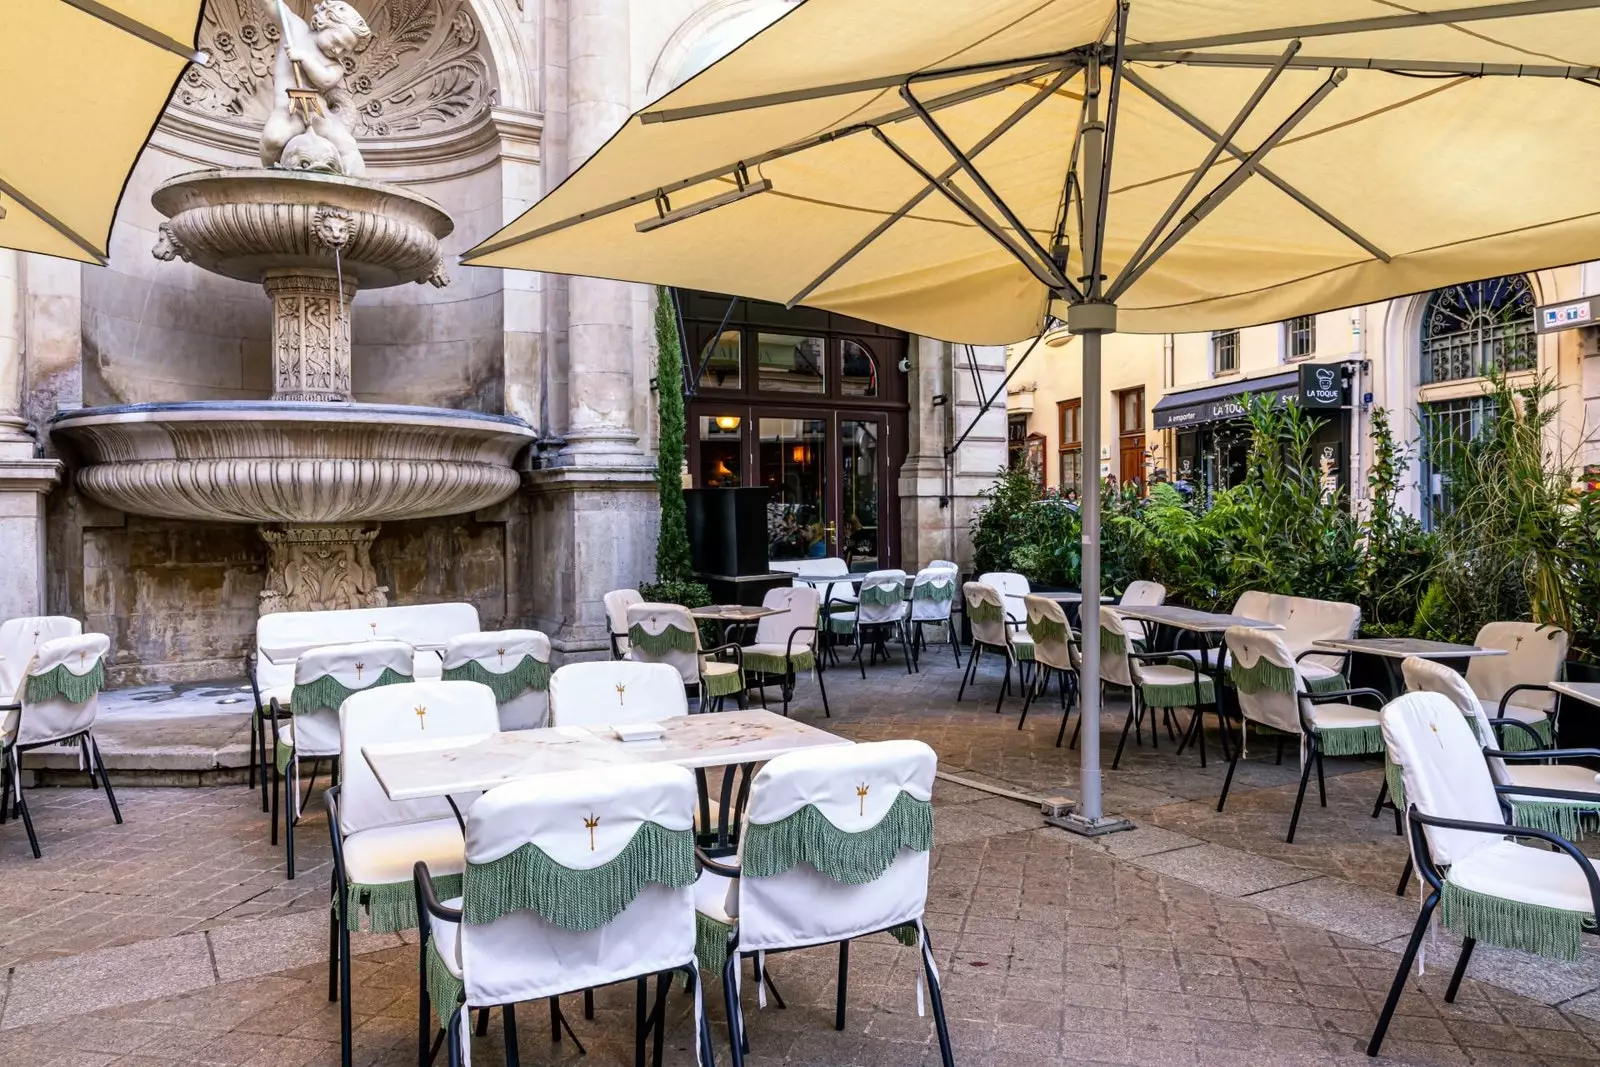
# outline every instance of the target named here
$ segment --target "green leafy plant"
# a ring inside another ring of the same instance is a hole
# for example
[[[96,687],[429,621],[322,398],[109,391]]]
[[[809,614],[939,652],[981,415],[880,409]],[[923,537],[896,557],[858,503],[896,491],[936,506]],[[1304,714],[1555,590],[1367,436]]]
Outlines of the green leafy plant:
[[[1436,555],[1435,539],[1416,518],[1400,511],[1395,500],[1411,461],[1409,452],[1395,441],[1387,410],[1378,407],[1371,412],[1373,460],[1368,478],[1369,506],[1365,529],[1365,544],[1360,573],[1360,600],[1364,630],[1376,634],[1407,635],[1414,630]]]
[[[685,422],[681,346],[671,294],[663,287],[658,287],[654,323],[658,350],[657,389],[659,432],[657,470],[656,474],[661,511],[656,558],[656,573],[661,583],[687,582],[691,575],[690,552],[687,534],[681,472],[685,453]]]

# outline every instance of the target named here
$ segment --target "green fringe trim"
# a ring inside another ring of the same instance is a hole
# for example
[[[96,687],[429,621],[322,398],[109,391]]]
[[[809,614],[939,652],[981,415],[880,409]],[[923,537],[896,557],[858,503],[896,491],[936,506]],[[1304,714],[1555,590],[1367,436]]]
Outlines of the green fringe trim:
[[[426,954],[426,969],[425,980],[431,1007],[441,1029],[447,1028],[450,1015],[460,1006],[464,993],[464,982],[448,970],[437,948],[431,946]]]
[[[442,679],[448,681],[469,681],[484,684],[494,692],[497,703],[505,704],[527,690],[544,691],[548,689],[551,672],[550,664],[539,660],[530,654],[525,656],[508,671],[501,673],[491,671],[476,660],[468,660],[463,665],[443,670]]]
[[[1020,639],[1014,634],[1012,640],[1012,651],[1017,660],[1030,662],[1035,660],[1034,643],[1030,640]]]
[[[1403,813],[1406,809],[1406,804],[1402,769],[1390,759],[1385,753],[1384,768],[1389,800]]]
[[[1036,619],[1029,617],[1026,627],[1029,634],[1036,643],[1057,643],[1065,641],[1067,637],[1067,628],[1065,624],[1052,619],[1042,618]]]
[[[1547,801],[1530,798],[1518,799],[1514,797],[1510,799],[1515,826],[1545,830],[1571,840],[1583,839],[1586,831],[1600,821],[1600,801],[1590,804],[1567,801]]]
[[[727,673],[702,676],[706,696],[712,698],[735,695],[743,691],[746,685],[740,670]]]
[[[1514,727],[1499,727],[1503,737],[1503,751],[1512,752],[1532,751],[1552,747],[1552,727],[1550,718],[1547,716],[1541,721],[1526,724],[1540,737],[1540,742],[1536,744],[1524,730]]]
[[[1176,707],[1191,707],[1215,703],[1214,685],[1211,678],[1201,673],[1199,680],[1200,691],[1197,699],[1193,681],[1171,684],[1141,684],[1140,689],[1141,698],[1147,706],[1167,708]]]
[[[899,585],[879,585],[877,586],[862,586],[858,598],[861,603],[865,603],[886,606],[904,602],[904,589]]]
[[[671,830],[649,821],[642,823],[627,846],[615,858],[593,869],[572,869],[558,863],[531,841],[499,859],[483,864],[468,863],[464,883],[464,921],[481,926],[516,911],[531,910],[552,924],[578,932],[595,930],[613,921],[636,897],[647,884],[661,884],[673,888],[686,888],[697,880],[692,829]]]
[[[1386,752],[1380,725],[1373,726],[1321,729],[1317,731],[1318,747],[1322,754],[1329,757],[1345,757]]]
[[[1285,694],[1296,693],[1295,670],[1273,663],[1263,656],[1252,666],[1245,667],[1235,655],[1229,664],[1229,678],[1241,694],[1249,695],[1265,690]]]
[[[105,678],[103,663],[97,659],[95,665],[83,675],[73,674],[64,662],[49,671],[38,675],[29,675],[26,682],[25,699],[30,703],[39,703],[62,697],[74,704],[83,704],[104,688]]]
[[[631,646],[653,656],[665,655],[670,652],[696,652],[699,647],[697,632],[691,630],[684,630],[671,626],[666,627],[660,634],[653,635],[648,633],[641,624],[636,624],[629,628],[628,636]]]
[[[280,738],[274,737],[274,759],[277,770],[280,775],[287,775],[290,765],[293,760],[295,750],[293,746],[285,743]]]
[[[1126,635],[1112,631],[1102,626],[1100,630],[1101,649],[1103,653],[1119,656],[1127,654],[1127,642]]]
[[[926,601],[947,602],[953,599],[955,591],[955,582],[951,581],[941,585],[929,582],[913,586],[912,596],[914,600]]]
[[[1329,676],[1314,678],[1305,678],[1307,688],[1310,693],[1318,694],[1338,691],[1350,688],[1349,682],[1341,672]]]
[[[892,928],[887,932],[903,945],[907,947],[916,947],[918,943],[918,931],[915,923],[907,923]]]
[[[385,685],[413,682],[413,677],[386,667],[383,672],[368,685],[351,688],[346,686],[331,675],[326,675],[309,682],[295,685],[291,699],[291,713],[297,715],[306,714],[322,708],[327,708],[337,711],[344,701],[355,693]]]
[[[352,883],[347,886],[344,898],[347,904],[343,916],[347,929],[352,932],[360,932],[362,911],[368,915],[367,931],[375,933],[395,933],[418,928],[418,911],[415,882],[408,881],[371,885]],[[462,878],[459,874],[435,876],[434,884],[439,900],[447,900],[461,894]],[[338,897],[333,907],[338,908]]]
[[[747,823],[741,855],[742,874],[751,878],[780,875],[802,862],[843,885],[863,885],[879,879],[905,848],[925,852],[933,846],[933,806],[902,790],[882,819],[873,827],[854,833],[838,829],[813,805],[807,804],[788,817],[773,823]]]
[[[720,975],[725,968],[728,956],[728,943],[733,927],[696,911],[696,946],[695,953],[699,968]]]
[[[786,657],[781,654],[743,651],[744,669],[747,675],[760,673],[782,675],[812,669],[815,661],[813,652],[809,649],[800,649]]]
[[[1000,605],[985,601],[967,605],[967,613],[970,620],[979,623],[989,623],[1000,622],[1004,617],[1004,610]]]
[[[1594,917],[1588,913],[1540,906],[1482,894],[1462,888],[1446,879],[1443,887],[1440,908],[1441,924],[1455,933],[1501,947],[1522,950],[1546,957],[1574,961],[1579,958],[1581,934],[1586,924],[1592,924]]]
[[[829,631],[838,634],[852,634],[855,629],[855,623],[854,608],[847,614],[831,614],[827,620],[827,627]]]

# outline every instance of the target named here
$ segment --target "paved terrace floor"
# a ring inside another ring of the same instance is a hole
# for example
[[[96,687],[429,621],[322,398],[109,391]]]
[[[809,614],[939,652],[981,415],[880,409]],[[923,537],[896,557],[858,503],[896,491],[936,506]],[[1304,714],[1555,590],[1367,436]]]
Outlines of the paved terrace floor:
[[[1308,807],[1295,845],[1282,843],[1297,776],[1292,753],[1275,766],[1272,746],[1258,745],[1240,770],[1225,815],[1213,811],[1223,769],[1145,742],[1106,776],[1108,810],[1133,817],[1139,829],[1091,841],[1046,826],[1029,806],[944,781],[938,786],[935,854],[927,920],[941,970],[959,1065],[1134,1064],[1154,1067],[1357,1064],[1416,907],[1392,894],[1405,851],[1389,820],[1368,817],[1382,775],[1374,761],[1329,761],[1328,808]],[[252,792],[233,786],[122,789],[126,826],[114,827],[100,793],[42,787],[29,793],[46,858],[32,861],[19,825],[0,830],[0,1065],[336,1065],[338,1017],[325,992],[328,845],[320,815],[301,830],[299,879],[287,883]],[[1427,947],[1427,975],[1407,990],[1385,1048],[1385,1063],[1594,1065],[1600,1056],[1600,949],[1571,966],[1481,948],[1455,1005],[1441,999],[1454,946],[1443,934]],[[814,683],[804,681],[794,715],[858,739],[919,736],[937,748],[944,772],[1039,795],[1075,791],[1077,753],[1053,747],[1059,714],[1042,708],[1018,731],[1018,700],[993,713],[998,677],[987,669],[964,703],[954,703],[958,675],[945,649],[909,678],[898,664],[828,673],[833,720],[823,721]],[[753,1064],[886,1067],[939,1063],[931,1020],[915,1015],[915,954],[882,937],[852,951],[851,1006],[845,1032],[831,1029],[834,952],[824,949],[775,957],[769,965],[789,1008],[748,1009]],[[357,1064],[414,1063],[416,948],[411,938],[361,936],[356,945]],[[632,989],[601,992],[596,1021],[573,1020],[590,1056],[548,1042],[542,1006],[523,1009],[523,1064],[631,1064]],[[237,746],[243,721],[229,704],[213,708],[224,686],[202,690],[191,731],[166,721],[162,746],[190,746],[189,757]],[[671,1001],[668,1063],[691,1063],[687,999]],[[1126,707],[1113,704],[1102,722],[1107,765]],[[116,728],[131,753],[145,734],[136,708]],[[503,1063],[498,1021],[473,1062]],[[721,996],[706,998],[719,1043],[724,1035]]]

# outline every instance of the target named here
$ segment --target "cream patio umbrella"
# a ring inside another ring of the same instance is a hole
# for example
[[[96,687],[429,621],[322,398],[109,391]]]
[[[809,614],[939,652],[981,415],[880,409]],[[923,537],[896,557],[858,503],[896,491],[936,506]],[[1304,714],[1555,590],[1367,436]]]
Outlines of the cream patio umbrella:
[[[1187,332],[1284,319],[1493,275],[1594,258],[1600,248],[1600,0],[1302,0],[874,0],[809,0],[690,81],[640,111],[576,173],[501,232],[467,254],[465,263],[670,284],[824,308],[950,341],[997,344],[1039,334],[1054,317],[1083,337],[1083,430],[1085,454],[1099,454],[1100,338],[1109,331]],[[1085,729],[1079,824],[1090,832],[1114,824],[1101,810],[1098,731]],[[1084,498],[1083,598],[1099,597],[1099,494]],[[1098,721],[1098,628],[1084,629],[1083,715]]]
[[[5,0],[0,8],[0,200],[0,247],[104,263],[114,213],[130,172],[187,63],[204,60],[194,46],[203,0]]]

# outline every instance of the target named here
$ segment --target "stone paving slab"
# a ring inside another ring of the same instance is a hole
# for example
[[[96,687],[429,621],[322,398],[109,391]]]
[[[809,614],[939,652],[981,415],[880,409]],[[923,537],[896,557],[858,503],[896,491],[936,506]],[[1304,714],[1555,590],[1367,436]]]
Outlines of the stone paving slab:
[[[1243,897],[1314,878],[1316,873],[1292,865],[1262,858],[1242,850],[1214,844],[1198,844],[1193,846],[1136,857],[1130,860],[1137,866],[1175,877],[1224,896]]]
[[[1252,904],[1368,944],[1383,944],[1397,937],[1408,937],[1416,919],[1416,903],[1402,898],[1330,877],[1314,877],[1308,880],[1252,894],[1248,898]]]

